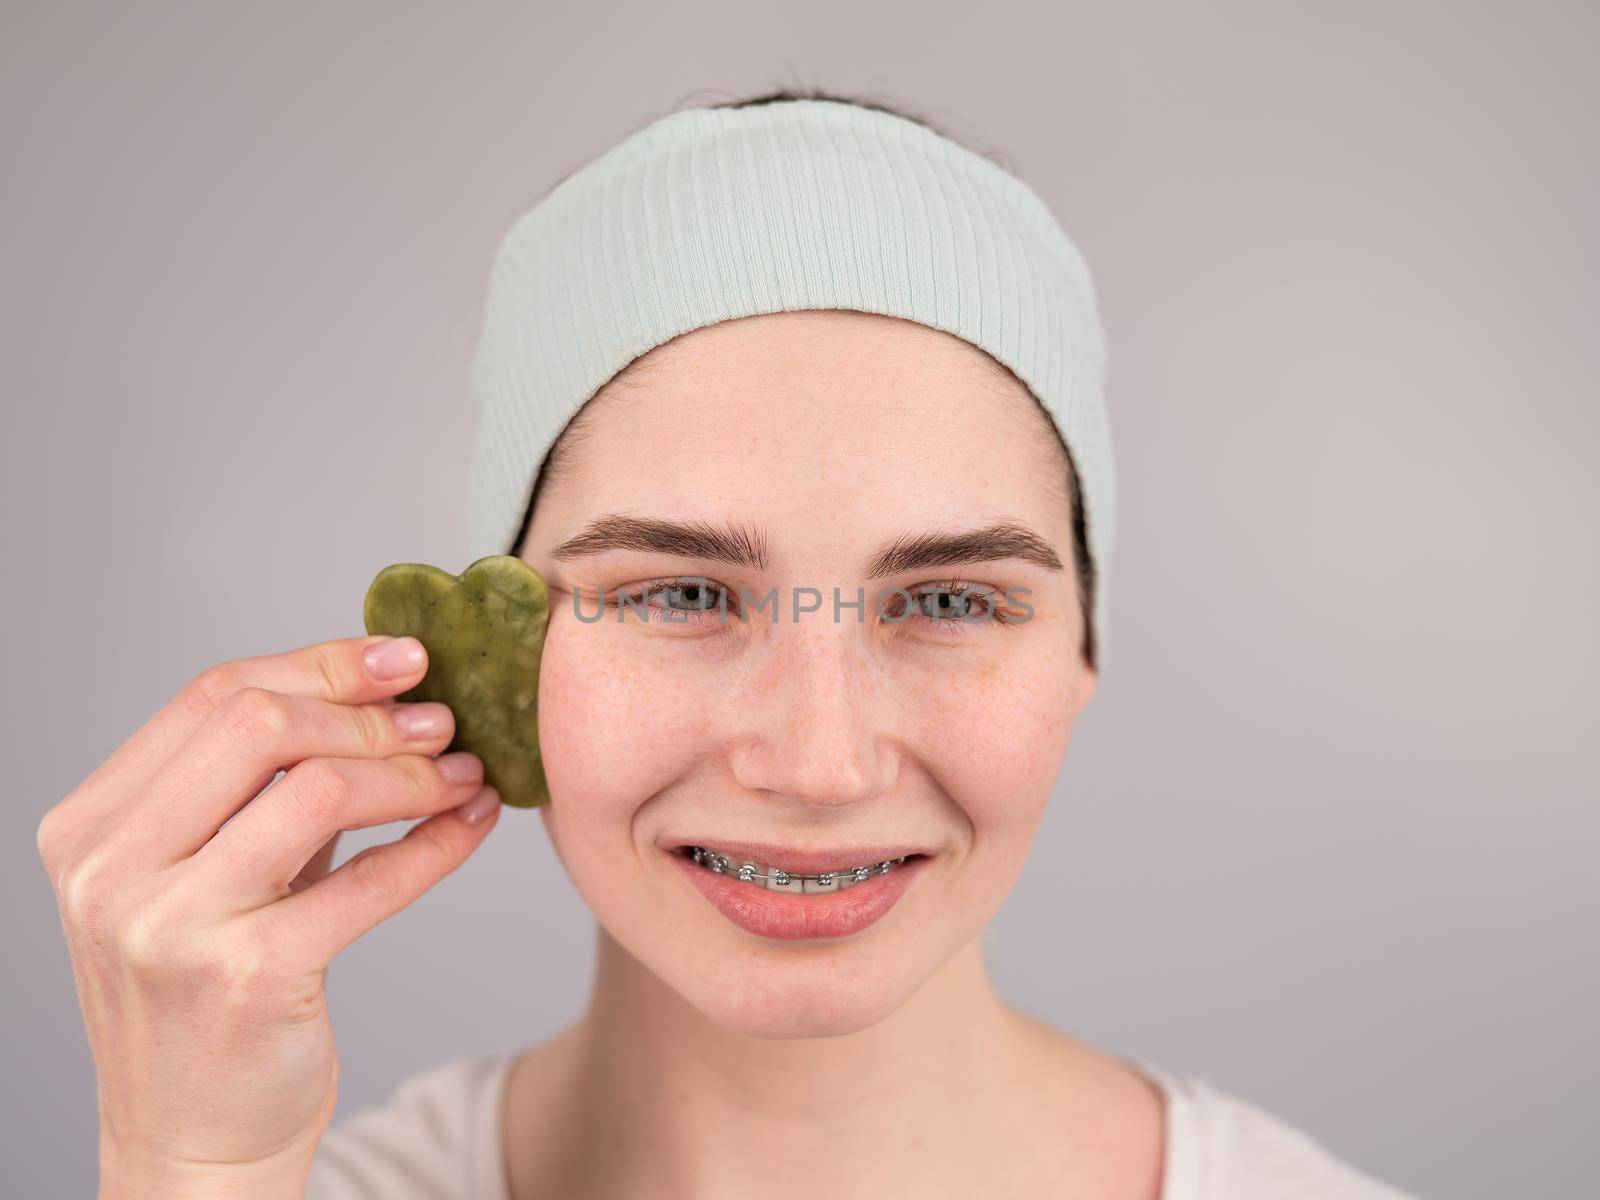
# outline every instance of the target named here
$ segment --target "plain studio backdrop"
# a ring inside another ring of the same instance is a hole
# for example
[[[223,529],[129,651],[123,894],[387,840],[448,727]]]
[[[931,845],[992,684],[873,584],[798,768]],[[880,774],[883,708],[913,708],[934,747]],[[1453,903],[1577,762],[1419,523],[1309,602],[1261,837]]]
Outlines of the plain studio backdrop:
[[[1109,661],[1022,879],[985,940],[999,986],[1012,1001],[1101,1046],[1205,1077],[1300,1125],[1356,1164],[1430,1198],[1589,1195],[1600,1168],[1597,933],[1596,478],[1596,9],[1584,3],[677,4],[672,6],[275,4],[85,6],[11,0],[0,27],[6,691],[4,1161],[11,1195],[90,1196],[96,1171],[96,1084],[53,897],[34,846],[38,819],[205,665],[362,633],[361,602],[376,571],[398,560],[465,568],[462,504],[472,425],[467,379],[493,248],[508,225],[562,175],[672,107],[808,85],[900,104],[1007,164],[1046,198],[1095,271],[1110,343],[1109,393],[1121,492]],[[587,990],[594,930],[532,812],[511,811],[467,865],[339,956],[330,977],[345,1118],[426,1065],[541,1040],[577,1015]],[[404,825],[345,835],[340,859]]]

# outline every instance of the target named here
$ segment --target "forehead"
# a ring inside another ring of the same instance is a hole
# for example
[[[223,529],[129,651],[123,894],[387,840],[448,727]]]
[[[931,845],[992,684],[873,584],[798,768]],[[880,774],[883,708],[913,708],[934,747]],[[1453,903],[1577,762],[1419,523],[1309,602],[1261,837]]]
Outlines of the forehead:
[[[582,428],[539,507],[556,509],[565,524],[601,511],[637,508],[673,513],[688,503],[720,516],[733,504],[759,509],[775,520],[818,524],[892,519],[897,525],[920,513],[922,524],[967,525],[990,515],[1022,519],[1055,536],[1069,530],[1059,447],[1046,418],[1025,386],[986,353],[953,335],[917,323],[854,311],[824,310],[764,314],[697,329],[650,351],[599,392],[573,424]]]
[[[795,386],[827,387],[845,384],[855,391],[891,391],[897,388],[978,385],[1019,412],[1034,404],[1025,387],[998,361],[972,344],[942,330],[898,318],[849,310],[803,310],[738,318],[693,330],[642,354],[601,391],[604,397],[678,385],[694,380],[713,386],[758,383],[781,393]]]

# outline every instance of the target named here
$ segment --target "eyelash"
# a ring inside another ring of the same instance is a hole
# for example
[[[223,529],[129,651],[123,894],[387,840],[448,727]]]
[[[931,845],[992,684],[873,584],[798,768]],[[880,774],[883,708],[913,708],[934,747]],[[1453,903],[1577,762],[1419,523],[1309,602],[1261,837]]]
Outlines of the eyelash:
[[[940,627],[952,627],[963,632],[972,631],[979,625],[1011,626],[1020,622],[998,601],[1004,594],[990,586],[957,579],[925,583],[920,589],[904,589],[913,593],[912,603],[917,611],[914,620]],[[990,611],[987,617],[971,620],[958,617],[928,617],[916,598],[952,592],[964,596],[987,597]],[[658,592],[674,588],[693,587],[716,590],[731,596],[732,590],[700,578],[664,577],[636,585],[629,593],[629,608],[636,610],[642,601],[646,609],[653,608],[647,601]],[[704,609],[665,609],[675,615],[671,623],[692,624],[719,612],[720,608],[714,605]],[[603,599],[604,608],[615,610],[622,604],[616,593],[612,592]],[[890,596],[899,598],[895,592],[889,592]]]

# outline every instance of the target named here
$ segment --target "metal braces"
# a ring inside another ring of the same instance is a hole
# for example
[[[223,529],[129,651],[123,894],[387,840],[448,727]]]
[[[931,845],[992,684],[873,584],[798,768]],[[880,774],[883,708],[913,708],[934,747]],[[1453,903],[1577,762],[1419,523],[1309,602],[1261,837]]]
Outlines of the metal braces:
[[[743,881],[770,880],[781,886],[797,880],[811,880],[826,886],[833,884],[837,876],[852,877],[857,883],[866,881],[872,874],[887,874],[893,866],[906,862],[906,855],[894,859],[882,861],[874,865],[857,867],[845,872],[827,872],[816,875],[793,875],[776,868],[769,874],[757,872],[752,864],[746,862],[731,873]],[[693,860],[716,873],[728,874],[732,865],[728,857],[695,846],[690,850]]]

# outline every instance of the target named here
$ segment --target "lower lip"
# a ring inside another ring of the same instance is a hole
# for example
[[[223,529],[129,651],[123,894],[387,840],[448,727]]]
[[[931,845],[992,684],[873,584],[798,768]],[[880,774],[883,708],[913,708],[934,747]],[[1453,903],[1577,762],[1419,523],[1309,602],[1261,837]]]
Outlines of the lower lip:
[[[778,940],[837,938],[857,933],[876,922],[892,908],[930,860],[921,855],[841,891],[814,893],[789,893],[766,890],[698,865],[682,851],[667,851],[696,888],[728,921],[753,934]]]

